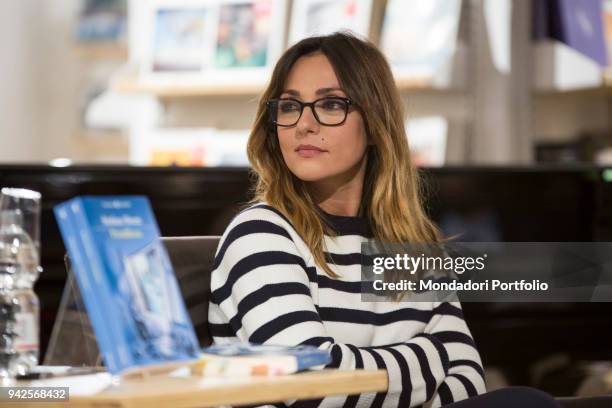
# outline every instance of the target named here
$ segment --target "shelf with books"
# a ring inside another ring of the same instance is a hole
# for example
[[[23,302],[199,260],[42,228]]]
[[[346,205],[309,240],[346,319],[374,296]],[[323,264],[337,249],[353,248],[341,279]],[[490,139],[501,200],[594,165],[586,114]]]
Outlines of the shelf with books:
[[[222,15],[232,16],[236,10],[235,0],[175,2],[160,0],[149,6],[133,1],[138,7],[131,9],[130,18],[137,30],[132,29],[130,63],[109,82],[115,94],[149,96],[157,99],[164,108],[148,116],[151,123],[130,127],[130,146],[141,146],[150,137],[143,137],[138,129],[187,127],[192,128],[247,129],[251,124],[248,119],[255,114],[257,97],[263,93],[275,62],[283,49],[307,35],[313,27],[325,32],[348,26],[377,44],[389,60],[401,97],[410,108],[411,118],[443,118],[448,124],[449,140],[454,139],[450,161],[463,161],[467,154],[465,148],[471,124],[475,119],[475,88],[487,86],[473,78],[478,58],[474,58],[473,45],[481,30],[474,29],[466,23],[475,20],[479,26],[484,24],[479,7],[473,7],[470,2],[459,0],[435,0],[431,6],[405,7],[402,1],[362,0],[351,2],[356,8],[340,8],[337,1],[295,0],[289,8],[275,0],[245,0],[242,7],[247,15],[250,5],[269,3],[268,43],[265,61],[224,64],[224,48],[220,44],[224,32],[212,30],[205,24],[190,24],[208,19],[222,22]],[[167,24],[171,15],[184,26],[199,28],[188,32],[192,41],[184,41],[176,27]],[[444,24],[433,26],[432,21],[439,20],[444,15]],[[304,18],[299,17],[302,5],[307,11]],[[184,150],[178,148],[171,152],[184,156]],[[416,24],[406,26],[407,15]],[[440,38],[435,44],[422,39]],[[221,13],[220,7],[229,7],[227,13]],[[482,135],[490,134],[489,130],[481,130]],[[345,17],[330,18],[337,14]]]
[[[263,84],[222,84],[206,83],[194,81],[178,81],[174,82],[166,81],[145,80],[134,73],[128,73],[115,77],[111,82],[111,86],[115,92],[126,94],[148,94],[163,98],[199,97],[204,96],[218,96],[227,95],[250,96],[257,95],[263,91]]]
[[[180,80],[176,81],[159,81],[140,77],[136,72],[132,71],[117,76],[111,82],[111,86],[116,92],[124,94],[148,94],[163,98],[203,97],[212,96],[252,96],[260,94],[264,90],[265,84],[261,83],[231,84],[207,83],[195,80],[191,81]],[[437,92],[454,92],[459,90],[454,88],[435,87],[429,77],[416,77],[410,78],[397,78],[396,83],[400,92],[432,91]]]

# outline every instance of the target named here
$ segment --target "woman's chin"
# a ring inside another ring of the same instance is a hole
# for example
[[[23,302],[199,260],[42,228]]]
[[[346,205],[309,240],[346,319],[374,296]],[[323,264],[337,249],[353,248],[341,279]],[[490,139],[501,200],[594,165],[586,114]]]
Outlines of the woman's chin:
[[[308,182],[314,182],[328,178],[333,174],[330,174],[329,169],[321,168],[321,166],[305,165],[299,165],[289,169],[298,178],[303,181]]]
[[[314,182],[321,181],[327,178],[328,176],[329,175],[321,174],[317,173],[315,174],[311,172],[301,172],[299,173],[294,173],[299,180],[306,182]]]

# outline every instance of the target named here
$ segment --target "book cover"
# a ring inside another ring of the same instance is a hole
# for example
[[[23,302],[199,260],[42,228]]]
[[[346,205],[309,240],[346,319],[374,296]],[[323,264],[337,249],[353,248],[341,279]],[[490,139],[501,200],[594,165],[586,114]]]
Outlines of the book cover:
[[[79,0],[81,10],[78,15],[76,35],[78,40],[85,43],[102,42],[117,42],[124,41],[127,35],[127,0]]]
[[[410,148],[412,162],[417,166],[443,166],[445,162],[446,152],[446,147],[448,136],[448,122],[443,116],[429,116],[425,117],[411,118],[405,122],[405,126]]]
[[[603,4],[602,0],[583,0],[579,1],[571,0],[549,0],[549,7],[550,19],[549,26],[551,37],[564,43],[595,61],[602,67],[607,66],[607,53],[604,34],[603,10]]]
[[[75,270],[88,271],[89,269],[86,263],[86,257],[84,249],[79,238],[79,233],[74,224],[70,206],[72,203],[69,201],[57,205],[54,209],[55,216],[67,251],[70,255],[69,256],[70,261],[73,266],[70,270],[75,271]],[[92,299],[96,296],[96,292],[91,280],[90,274],[86,273],[81,275],[78,281],[81,297],[81,301],[84,299]],[[114,348],[107,348],[104,353],[104,363],[109,371],[113,372],[117,371],[116,364],[117,359]],[[100,313],[101,309],[97,308],[89,308],[88,315],[90,322],[96,322],[96,327],[103,327],[106,318]],[[99,349],[102,345],[107,346],[112,344],[107,330],[100,330],[96,336],[96,340]],[[57,316],[58,319],[64,316]]]
[[[207,30],[207,16],[208,10],[203,6],[195,7],[161,7],[155,11],[155,29],[153,47],[153,72],[198,72],[203,69],[204,65]]]
[[[186,309],[167,254],[159,238],[159,230],[149,203],[145,197],[133,196],[107,196],[103,197],[78,197],[55,208],[56,217],[70,258],[73,262],[73,269],[95,332],[99,347],[109,372],[116,374],[146,366],[198,359],[199,355],[199,345]]]
[[[289,374],[315,367],[322,366],[331,362],[331,357],[328,351],[319,349],[313,346],[294,346],[266,345],[246,343],[232,342],[224,344],[217,344],[203,349],[199,362],[192,368],[198,373],[205,376],[272,376]]]
[[[462,0],[434,0],[419,2],[410,2],[399,0],[389,0],[386,4],[381,32],[380,47],[387,58],[394,72],[397,77],[418,78],[430,79],[451,59],[457,48],[457,38],[462,5]]]
[[[294,0],[291,9],[291,17],[289,29],[289,44],[294,44],[304,38],[317,35],[323,35],[330,34],[336,31],[349,30],[362,37],[367,37],[370,29],[370,21],[372,6],[372,0]]]
[[[244,167],[250,165],[246,154],[249,131],[240,129],[232,130],[221,130],[213,128],[179,128],[166,127],[162,128],[144,128],[135,135],[140,141],[131,153],[133,164],[156,166],[203,166],[207,167],[222,166],[235,166]]]
[[[263,78],[268,77],[274,63],[283,49],[287,1],[281,0],[150,0],[143,7],[141,24],[143,56],[143,62],[140,69],[144,82],[177,84],[211,86],[245,84],[249,85],[260,84]]]

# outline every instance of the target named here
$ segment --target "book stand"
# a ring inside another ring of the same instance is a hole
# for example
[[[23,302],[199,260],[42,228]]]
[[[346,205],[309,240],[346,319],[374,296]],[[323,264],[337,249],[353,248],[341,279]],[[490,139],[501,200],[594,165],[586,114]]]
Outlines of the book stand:
[[[64,365],[74,367],[86,367],[99,368],[103,366],[103,360],[97,344],[96,338],[81,296],[80,290],[76,282],[69,257],[65,255],[64,259],[67,273],[67,280],[63,292],[58,312],[44,360],[44,365]],[[162,376],[182,367],[188,367],[190,371],[195,362],[172,362],[131,368],[116,376],[118,382],[131,381],[141,381],[156,376]]]

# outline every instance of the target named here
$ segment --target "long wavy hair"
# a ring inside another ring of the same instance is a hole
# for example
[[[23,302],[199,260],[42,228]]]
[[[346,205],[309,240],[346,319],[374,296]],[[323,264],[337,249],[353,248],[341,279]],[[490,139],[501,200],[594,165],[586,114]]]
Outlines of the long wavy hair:
[[[300,57],[320,52],[329,59],[341,87],[350,99],[354,101],[361,115],[370,141],[361,204],[362,213],[368,218],[374,238],[381,241],[393,243],[405,242],[426,243],[441,242],[441,235],[438,229],[425,213],[421,200],[423,192],[417,169],[412,165],[404,124],[404,108],[388,63],[376,46],[347,32],[339,32],[329,35],[306,38],[287,49],[275,65],[269,84],[260,98],[254,124],[249,137],[247,152],[254,173],[255,181],[253,202],[265,201],[284,215],[309,247],[317,264],[330,276],[338,276],[328,265],[325,258],[324,234],[335,236],[335,232],[324,221],[304,182],[295,176],[286,165],[282,155],[275,126],[271,122],[265,101],[280,97],[292,66]]]

